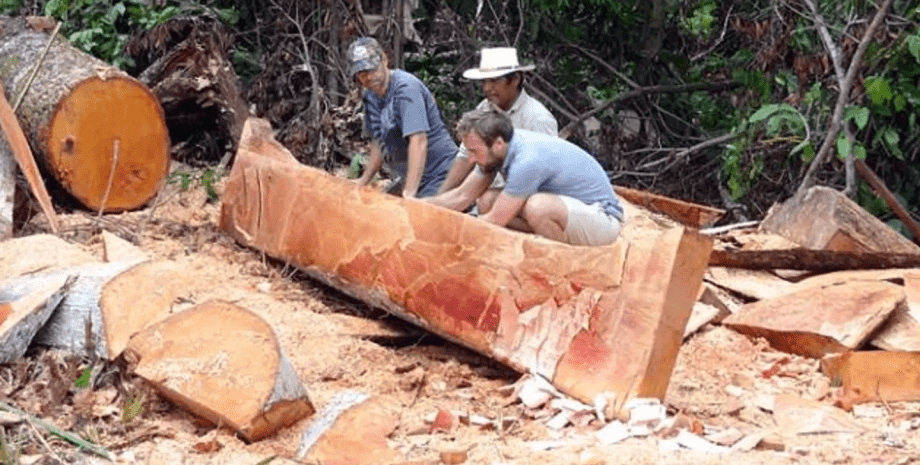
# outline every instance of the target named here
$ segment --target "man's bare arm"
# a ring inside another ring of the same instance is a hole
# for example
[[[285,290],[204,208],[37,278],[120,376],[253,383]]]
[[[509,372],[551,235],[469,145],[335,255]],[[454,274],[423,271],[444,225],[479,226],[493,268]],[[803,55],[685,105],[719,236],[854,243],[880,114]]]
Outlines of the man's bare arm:
[[[419,187],[424,172],[427,159],[428,147],[428,140],[427,133],[423,132],[417,132],[409,136],[407,151],[407,171],[402,196],[408,198],[415,197]]]
[[[454,159],[452,164],[445,179],[439,188],[438,194],[449,191],[460,185],[466,178],[475,166],[467,157],[456,156]]]
[[[433,204],[459,211],[464,211],[471,206],[482,193],[486,191],[491,184],[495,174],[486,175],[479,170],[473,170],[464,180],[459,186],[446,192],[430,197],[423,199]]]
[[[360,177],[355,181],[360,185],[367,185],[382,167],[383,160],[381,148],[376,141],[372,141],[369,145],[369,152],[370,150],[369,158],[365,166],[364,171]]]
[[[491,209],[484,215],[480,219],[502,226],[508,226],[511,221],[516,218],[526,202],[526,198],[513,197],[501,192],[496,199]]]

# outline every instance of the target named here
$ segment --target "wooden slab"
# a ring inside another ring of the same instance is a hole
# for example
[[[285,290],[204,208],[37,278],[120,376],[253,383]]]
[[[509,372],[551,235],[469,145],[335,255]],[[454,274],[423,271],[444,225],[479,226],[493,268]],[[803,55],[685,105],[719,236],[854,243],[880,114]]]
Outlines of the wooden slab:
[[[725,215],[725,210],[684,201],[648,192],[621,186],[615,186],[614,190],[617,195],[628,202],[642,207],[650,211],[664,215],[686,226],[699,229],[713,224]]]
[[[832,380],[832,384],[840,383],[843,387],[844,397],[849,405],[868,402],[920,401],[920,352],[861,351],[828,356],[821,360],[821,370]]]
[[[51,234],[36,234],[0,242],[0,269],[0,280],[13,278],[28,274],[46,272],[71,266],[99,262],[94,256],[79,247]]]
[[[786,352],[816,358],[820,358],[829,353],[837,353],[859,348],[871,335],[905,300],[903,287],[885,282],[854,282],[845,284],[819,288],[811,287],[780,297],[746,304],[736,313],[722,321],[724,326],[753,337],[764,337],[773,347]]]
[[[73,277],[65,275],[58,275],[45,278],[27,281],[15,280],[0,282],[0,310],[4,315],[0,324],[0,364],[9,362],[23,355],[31,344],[34,336],[47,321],[63,299],[73,282]]]
[[[774,418],[778,426],[778,432],[787,437],[802,434],[855,433],[865,432],[867,428],[858,423],[844,410],[816,401],[804,399],[795,395],[783,393],[776,396],[774,404]]]
[[[106,230],[102,230],[101,234],[101,238],[103,242],[103,260],[107,262],[122,261],[128,262],[131,261],[140,263],[149,260],[149,255],[133,244],[122,238]]]
[[[247,310],[227,302],[212,300],[176,314],[141,332],[130,339],[125,355],[135,366],[136,373],[151,383],[162,395],[191,412],[216,424],[229,427],[250,441],[256,441],[313,414],[315,410],[302,384],[283,352],[273,330],[262,318]]]
[[[898,307],[895,312],[870,341],[873,346],[892,351],[920,351],[920,271],[915,270],[904,274],[904,289],[906,297],[906,304]]]
[[[761,223],[761,230],[768,232],[778,234],[809,249],[817,249],[847,252],[880,252],[920,254],[920,247],[889,227],[880,220],[870,214],[840,192],[823,186],[809,188],[802,196],[793,197],[781,204],[773,207]]]
[[[768,271],[709,266],[704,276],[705,281],[734,292],[745,297],[758,300],[776,297],[787,293],[792,284]]]
[[[712,246],[712,239],[680,227],[650,234],[637,242],[623,240],[606,247],[577,247],[491,225],[476,218],[419,201],[388,196],[299,163],[271,135],[271,129],[264,120],[248,120],[223,199],[220,227],[240,242],[297,266],[315,279],[524,372],[539,372],[573,397],[591,403],[602,392],[616,393],[620,403],[634,396],[663,398]]]

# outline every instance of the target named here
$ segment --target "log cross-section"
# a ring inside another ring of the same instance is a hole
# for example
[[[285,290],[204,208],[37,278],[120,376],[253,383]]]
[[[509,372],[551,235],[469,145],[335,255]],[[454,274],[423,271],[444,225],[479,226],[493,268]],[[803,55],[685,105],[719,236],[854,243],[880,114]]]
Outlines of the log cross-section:
[[[311,276],[361,300],[381,308],[523,372],[538,372],[574,397],[593,403],[597,396],[618,399],[609,414],[621,414],[621,404],[631,397],[664,397],[686,324],[700,287],[712,245],[709,238],[681,227],[648,234],[640,241],[620,241],[605,247],[577,247],[492,225],[475,218],[423,202],[386,195],[298,163],[274,138],[266,120],[248,119],[223,199],[221,227],[238,241],[299,267]]]
[[[170,141],[162,109],[156,97],[141,83],[120,70],[75,48],[59,37],[52,40],[46,56],[41,56],[49,41],[49,35],[43,31],[32,29],[24,18],[0,18],[0,81],[11,95],[25,94],[16,115],[41,164],[63,188],[85,206],[93,210],[120,211],[140,207],[152,198],[162,185],[168,172]],[[34,69],[38,71],[30,81]]]

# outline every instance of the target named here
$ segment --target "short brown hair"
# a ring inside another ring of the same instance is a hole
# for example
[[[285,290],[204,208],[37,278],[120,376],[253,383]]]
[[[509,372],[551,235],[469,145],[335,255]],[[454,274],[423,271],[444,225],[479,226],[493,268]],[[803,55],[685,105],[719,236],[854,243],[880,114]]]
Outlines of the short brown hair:
[[[474,109],[463,114],[458,124],[457,131],[461,137],[469,133],[476,133],[486,144],[491,146],[496,139],[500,137],[507,142],[512,138],[514,129],[509,117],[504,113],[493,108],[488,108],[484,109]]]

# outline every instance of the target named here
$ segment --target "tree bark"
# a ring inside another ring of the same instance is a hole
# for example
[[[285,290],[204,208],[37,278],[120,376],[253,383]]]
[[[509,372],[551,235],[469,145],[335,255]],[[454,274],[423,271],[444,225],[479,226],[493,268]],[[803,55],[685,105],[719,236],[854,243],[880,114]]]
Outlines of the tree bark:
[[[61,185],[82,204],[94,211],[115,212],[141,207],[156,194],[168,173],[170,144],[162,110],[155,96],[143,85],[123,72],[71,46],[61,38],[55,38],[45,59],[40,56],[48,43],[49,34],[33,30],[23,18],[0,18],[0,80],[13,96],[25,92],[17,117],[40,162]],[[37,65],[38,70],[30,84],[28,78]]]

